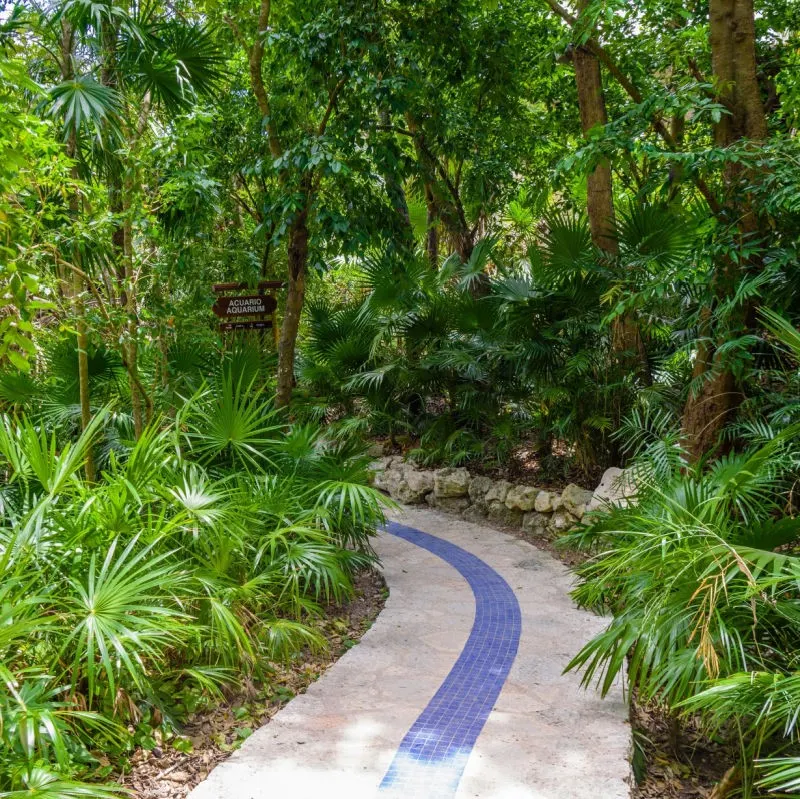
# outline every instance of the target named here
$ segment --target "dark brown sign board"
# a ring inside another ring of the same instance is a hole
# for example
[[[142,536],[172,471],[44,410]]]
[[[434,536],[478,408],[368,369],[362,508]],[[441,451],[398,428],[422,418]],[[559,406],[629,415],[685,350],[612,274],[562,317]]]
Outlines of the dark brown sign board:
[[[219,318],[226,319],[255,315],[263,315],[272,314],[277,307],[277,301],[272,295],[257,295],[227,296],[217,298],[213,307],[213,311]]]
[[[285,287],[285,283],[281,281],[266,281],[261,281],[255,286],[246,282],[233,282],[214,284],[213,291],[217,296],[213,306],[213,311],[220,320],[219,329],[223,331],[248,330],[273,330],[276,349],[279,341],[278,326],[276,316],[278,302],[272,292]]]

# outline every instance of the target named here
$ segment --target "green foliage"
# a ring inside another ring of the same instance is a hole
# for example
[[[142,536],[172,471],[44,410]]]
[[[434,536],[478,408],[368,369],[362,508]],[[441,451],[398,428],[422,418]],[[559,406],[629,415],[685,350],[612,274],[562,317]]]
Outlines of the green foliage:
[[[697,713],[713,731],[733,732],[740,737],[741,769],[747,792],[755,783],[762,788],[792,792],[797,776],[796,745],[798,616],[797,597],[799,521],[796,517],[791,493],[798,466],[798,427],[796,423],[771,436],[759,447],[723,457],[707,470],[688,466],[668,416],[658,412],[629,419],[628,446],[638,453],[631,474],[637,493],[632,506],[609,508],[585,529],[572,534],[566,541],[585,548],[592,556],[578,571],[580,583],[573,595],[580,604],[614,614],[606,629],[586,644],[567,668],[582,670],[585,685],[596,684],[604,695],[622,675],[644,700],[659,700],[675,713]],[[768,311],[764,316],[784,345],[797,351],[796,330]]]
[[[548,217],[548,232],[540,247],[531,248],[528,259],[507,266],[497,261],[497,240],[485,238],[466,265],[451,257],[436,273],[424,259],[389,253],[365,258],[360,266],[364,297],[360,302],[337,307],[325,302],[312,306],[300,374],[314,394],[324,396],[329,408],[364,409],[374,433],[414,432],[421,438],[418,456],[428,461],[462,462],[487,455],[485,443],[500,461],[509,457],[515,440],[533,436],[545,450],[556,440],[567,442],[584,469],[601,460],[609,449],[607,434],[616,412],[611,399],[625,390],[621,378],[607,368],[608,335],[602,328],[599,305],[606,284],[584,220],[564,214]],[[474,296],[476,281],[491,262],[496,271],[480,299]]]
[[[151,737],[152,707],[170,724],[237,678],[266,679],[266,662],[321,643],[310,622],[324,601],[347,596],[350,573],[369,559],[368,537],[381,515],[381,499],[368,485],[363,437],[382,436],[423,462],[507,464],[521,450],[539,462],[545,480],[627,461],[642,491],[637,507],[612,512],[577,540],[604,552],[582,572],[581,600],[618,612],[604,638],[584,651],[581,663],[604,682],[628,658],[639,690],[728,727],[740,724],[750,760],[764,750],[763,786],[792,791],[798,771],[774,742],[794,744],[795,728],[779,705],[794,694],[794,505],[789,487],[798,467],[793,425],[800,422],[800,244],[797,9],[787,1],[755,4],[756,95],[743,114],[719,56],[705,5],[581,3],[579,21],[542,2],[314,0],[264,4],[269,20],[238,2],[126,5],[66,0],[0,10],[0,566],[0,738],[0,794],[52,796],[113,795],[79,781],[99,776],[91,753],[102,747],[114,758]],[[212,309],[214,283],[288,279],[295,289],[289,315],[280,290],[278,320],[300,316],[297,363],[289,362],[296,334],[285,324],[280,357],[260,332],[220,333]],[[572,54],[599,52],[606,123],[585,131]],[[279,356],[282,394],[295,367],[295,402],[279,412],[271,402]],[[757,116],[761,96],[766,133],[754,141],[726,135]]]
[[[125,725],[136,721],[147,708],[155,708],[170,725],[181,721],[181,697],[187,692],[210,697],[243,679],[269,680],[269,661],[291,658],[307,647],[318,648],[325,643],[312,624],[322,602],[340,601],[350,594],[352,571],[372,562],[368,539],[382,516],[382,500],[365,482],[367,460],[357,445],[328,440],[320,431],[281,425],[263,394],[224,375],[188,402],[175,422],[150,427],[128,449],[112,452],[101,482],[91,486],[79,474],[87,450],[110,422],[102,412],[75,443],[25,418],[4,417],[0,431],[0,461],[5,474],[0,549],[0,752],[0,789],[6,796],[35,789],[42,796],[112,796],[117,791],[70,781],[70,775],[90,775],[98,765],[90,751],[101,748],[120,758],[133,744]],[[243,412],[258,420],[272,419],[267,436],[262,425],[232,425],[237,435],[215,438],[211,432]]]

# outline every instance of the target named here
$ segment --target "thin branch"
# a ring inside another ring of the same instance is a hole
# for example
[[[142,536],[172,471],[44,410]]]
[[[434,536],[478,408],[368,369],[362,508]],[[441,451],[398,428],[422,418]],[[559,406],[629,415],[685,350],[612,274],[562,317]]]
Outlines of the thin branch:
[[[381,131],[390,132],[409,137],[414,138],[415,134],[408,130],[403,128],[399,128],[395,126],[389,125],[377,125],[376,129]]]
[[[622,87],[635,103],[641,104],[644,98],[641,92],[616,64],[607,51],[595,38],[589,37],[583,46],[592,51],[595,55]],[[705,181],[698,176],[692,176],[693,182],[704,198],[715,215],[722,213],[722,208],[713,192]],[[668,146],[673,149],[677,149],[677,142],[660,118],[654,116],[651,120],[655,130]],[[550,8],[559,16],[574,28],[578,25],[578,19],[555,0],[545,0]]]
[[[347,77],[342,77],[331,92],[329,96],[329,101],[321,122],[318,129],[317,135],[320,136],[324,135],[327,125],[335,105],[338,96],[347,81]]]
[[[690,72],[695,79],[696,80],[701,83],[709,83],[708,79],[704,76],[700,70],[698,65],[695,59],[691,57],[687,59],[687,62]]]
[[[246,210],[259,222],[263,221],[263,216],[258,209],[258,204],[250,191],[249,186],[244,176],[240,172],[238,176],[240,184],[244,189],[252,205],[252,209],[244,203],[243,204]]]
[[[232,31],[234,36],[243,48],[248,57],[249,70],[252,90],[262,115],[265,121],[270,150],[274,159],[280,158],[283,153],[272,119],[270,101],[263,78],[263,61],[266,35],[268,31],[271,5],[270,0],[261,0],[258,19],[256,39],[252,46],[249,45],[239,26],[233,18],[227,15],[223,19]]]
[[[232,191],[232,196],[235,202],[240,205],[242,209],[256,221],[260,223],[262,220],[260,216],[255,209],[253,209],[236,191]]]
[[[57,261],[84,280],[94,298],[103,317],[109,326],[113,327],[113,323],[102,298],[92,278],[84,271],[72,263],[63,259],[54,251]],[[125,349],[123,346],[119,351],[121,361],[134,385],[146,402],[148,420],[152,418],[154,410],[154,406],[152,398],[131,366],[125,353]]]

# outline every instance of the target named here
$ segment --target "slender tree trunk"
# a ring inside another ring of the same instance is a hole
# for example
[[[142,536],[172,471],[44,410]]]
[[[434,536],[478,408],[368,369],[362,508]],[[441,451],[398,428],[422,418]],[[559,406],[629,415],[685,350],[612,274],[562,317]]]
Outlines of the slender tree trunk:
[[[614,234],[615,216],[611,167],[607,161],[601,161],[587,177],[587,212],[593,241],[613,262],[619,254],[618,243]],[[602,81],[601,65],[595,54],[586,46],[575,46],[572,53],[582,130],[585,135],[598,126],[606,126],[608,119]],[[649,385],[651,379],[646,350],[638,323],[631,310],[613,320],[611,343],[615,359],[624,367],[636,372]],[[581,5],[581,13],[588,3],[584,1]]]
[[[414,233],[411,224],[409,210],[405,192],[392,163],[384,161],[380,164],[381,172],[385,185],[388,199],[395,213],[396,221],[399,228],[399,240],[402,248],[408,250],[414,250]],[[384,128],[389,129],[391,125],[391,118],[388,110],[381,108],[378,113],[380,123]],[[390,151],[395,164],[400,160],[400,152],[394,139],[395,134],[391,134],[392,138],[390,142],[391,146]]]
[[[76,316],[77,343],[78,355],[78,379],[82,430],[86,430],[91,422],[92,418],[90,396],[88,357],[88,342],[87,325],[85,320],[84,305],[82,297],[83,287],[81,278],[76,273],[74,277],[74,304]],[[86,480],[90,483],[95,482],[96,473],[94,460],[93,445],[90,443],[86,451],[85,470]]]
[[[431,150],[426,140],[424,132],[415,118],[407,112],[406,123],[409,131],[412,135],[419,165],[425,186],[429,225],[434,218],[443,224],[456,252],[464,263],[468,262],[475,246],[475,232],[469,228],[458,186],[448,173],[447,165],[442,163]],[[479,279],[473,282],[472,291],[474,295],[480,297],[488,293],[490,287],[488,276],[484,275]],[[430,232],[434,229],[429,226],[429,237],[426,249],[433,265],[438,265],[434,259],[438,259],[438,238],[430,239]]]
[[[307,225],[308,208],[307,204],[294,222],[289,232],[288,253],[288,274],[289,278],[278,352],[278,359],[276,405],[281,408],[289,404],[294,386],[294,368],[296,344],[304,303],[309,231]]]
[[[132,187],[129,180],[125,180],[123,210],[125,215],[123,225],[124,240],[123,255],[123,272],[125,292],[127,323],[127,342],[123,345],[126,349],[127,370],[129,374],[135,440],[140,439],[144,426],[142,404],[143,399],[140,389],[141,383],[138,371],[138,320],[133,259],[133,229],[131,217],[131,197]]]
[[[463,263],[467,263],[470,259],[475,248],[475,243],[472,236],[469,231],[463,230],[457,230],[455,237],[455,248],[458,255]]]
[[[729,113],[722,116],[714,131],[716,146],[727,147],[742,139],[761,141],[767,137],[767,123],[757,78],[753,0],[710,0],[709,7],[712,68],[718,101],[725,105]],[[722,431],[735,414],[743,398],[729,365],[721,355],[719,348],[724,342],[723,334],[715,334],[711,309],[707,307],[702,314],[707,329],[695,355],[694,378],[700,384],[687,398],[682,421],[685,445],[695,461],[715,447]],[[746,176],[738,163],[727,163],[723,173],[724,196],[723,205],[730,219],[737,219],[741,234],[746,239],[759,232],[760,223],[756,212],[747,198],[741,196],[742,181]],[[723,258],[718,265],[713,287],[714,299],[724,301],[736,291],[742,267],[729,258]],[[744,308],[741,312],[741,332],[746,332],[752,309]],[[764,265],[756,256],[743,266],[745,270],[756,271]]]
[[[427,184],[425,188],[426,212],[426,227],[425,250],[431,265],[434,270],[438,269],[439,255],[439,243],[438,216],[432,191]]]
[[[80,249],[76,243],[72,253],[72,260],[75,267],[72,276],[72,299],[76,322],[77,363],[81,427],[85,431],[92,421],[89,378],[88,355],[88,327],[86,322],[83,295],[84,287],[80,272],[82,266]],[[61,24],[61,70],[63,80],[70,80],[74,75],[73,60],[74,32],[68,21],[62,17]],[[73,182],[76,186],[80,179],[79,167],[75,161],[78,155],[77,132],[73,129],[66,143],[66,155],[74,161],[70,172]],[[96,474],[93,448],[90,444],[87,448],[84,468],[87,482],[94,483]],[[76,189],[71,192],[69,199],[69,209],[73,224],[77,224],[80,216],[81,200]]]
[[[117,281],[121,286],[124,282],[124,267],[123,263],[124,233],[122,217],[123,213],[123,181],[119,162],[115,158],[110,170],[108,185],[109,209],[115,218],[112,236],[112,248],[115,254],[116,274]],[[118,87],[117,43],[118,35],[117,28],[112,21],[106,20],[102,28],[101,35],[102,43],[100,76],[102,85],[116,91]],[[120,306],[125,307],[125,299],[120,297]]]
[[[304,199],[303,207],[290,227],[288,239],[288,285],[278,352],[277,385],[275,402],[278,407],[289,405],[294,385],[294,367],[296,344],[304,304],[309,235],[308,216],[313,197],[314,181],[313,173],[304,173],[300,186]],[[270,98],[263,76],[263,56],[270,22],[271,0],[260,0],[257,24],[257,35],[252,45],[247,42],[235,20],[226,16],[226,21],[247,54],[251,87],[266,127],[270,155],[276,160],[283,154],[283,148],[272,118]],[[317,135],[323,136],[334,105],[336,91],[330,96],[328,108],[317,131]],[[281,182],[286,182],[286,173],[281,175]]]
[[[90,424],[92,419],[89,377],[88,354],[88,331],[85,315],[85,309],[83,295],[84,288],[82,279],[78,271],[74,271],[72,288],[74,308],[76,323],[77,362],[81,426],[82,430],[86,430]],[[91,443],[86,449],[85,474],[88,482],[93,483],[96,475],[93,449]],[[79,199],[74,192],[70,199],[70,209],[76,219],[79,214]],[[81,265],[80,254],[76,246],[72,256],[74,264],[80,269]],[[77,167],[73,167],[72,175],[74,182],[79,179]]]
[[[88,355],[88,331],[85,315],[85,307],[83,295],[84,287],[80,271],[82,265],[80,251],[76,245],[72,254],[73,263],[78,269],[73,271],[72,286],[72,299],[76,323],[77,365],[81,424],[82,430],[86,430],[92,421],[89,376]],[[88,482],[93,483],[96,475],[93,450],[91,445],[87,447],[85,466],[85,474]],[[73,191],[69,199],[70,214],[76,222],[80,214],[80,197]],[[75,158],[77,154],[77,143],[74,131],[67,144],[67,153],[70,158]],[[72,169],[72,179],[76,184],[80,178],[77,164]]]

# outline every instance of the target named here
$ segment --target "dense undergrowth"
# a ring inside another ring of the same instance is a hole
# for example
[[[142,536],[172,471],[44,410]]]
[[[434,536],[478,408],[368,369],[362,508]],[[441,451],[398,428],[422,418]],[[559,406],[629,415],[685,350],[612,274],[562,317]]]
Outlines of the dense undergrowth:
[[[427,464],[470,463],[480,472],[535,464],[534,481],[588,480],[609,465],[632,465],[639,503],[612,513],[570,539],[591,554],[576,595],[583,604],[615,613],[607,632],[586,646],[573,664],[603,687],[628,658],[636,691],[677,718],[694,713],[713,735],[740,741],[741,757],[716,793],[800,792],[797,744],[797,427],[800,417],[800,108],[798,4],[784,0],[711,0],[707,2],[487,0],[242,2],[85,0],[0,4],[0,796],[103,796],[100,750],[111,754],[112,772],[154,724],[173,734],[190,704],[211,701],[236,680],[268,679],[269,661],[320,643],[306,622],[324,600],[346,595],[353,570],[369,562],[368,535],[381,516],[378,496],[366,486],[365,444],[375,438]],[[218,330],[212,285],[236,281],[252,294],[261,280],[278,286],[278,351],[264,332]]]
[[[366,485],[366,459],[360,446],[331,440],[317,429],[288,425],[257,386],[229,365],[182,404],[174,419],[154,420],[137,441],[125,436],[125,419],[99,409],[90,427],[73,440],[40,419],[6,415],[0,423],[0,460],[3,476],[0,555],[0,794],[7,796],[77,797],[106,795],[102,787],[81,785],[81,780],[99,780],[125,769],[126,757],[160,728],[163,738],[181,747],[180,724],[186,714],[244,681],[269,682],[271,664],[325,644],[309,621],[321,613],[320,603],[347,598],[353,572],[372,563],[369,538],[382,515],[380,497]],[[102,476],[92,485],[80,473],[89,446],[101,453]]]
[[[800,730],[797,723],[800,704],[800,619],[797,480],[800,469],[800,425],[796,422],[778,430],[765,425],[750,430],[751,443],[703,468],[690,466],[678,439],[642,443],[626,478],[635,484],[635,499],[630,506],[610,508],[586,528],[568,535],[562,543],[584,549],[590,557],[578,570],[579,584],[573,595],[581,605],[614,615],[606,629],[583,647],[568,668],[581,670],[586,686],[595,686],[605,695],[621,675],[640,702],[657,704],[677,722],[682,717],[698,717],[709,737],[730,741],[739,759],[715,788],[714,796],[796,795],[800,787]],[[797,331],[771,317],[773,331],[800,357]]]

